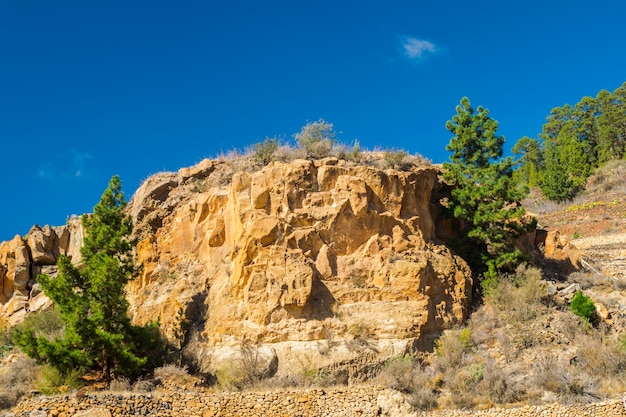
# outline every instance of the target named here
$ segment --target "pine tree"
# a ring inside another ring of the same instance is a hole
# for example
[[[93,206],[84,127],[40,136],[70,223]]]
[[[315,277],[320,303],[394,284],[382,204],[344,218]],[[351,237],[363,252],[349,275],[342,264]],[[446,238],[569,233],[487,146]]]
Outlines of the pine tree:
[[[519,157],[519,165],[515,172],[518,181],[531,187],[537,186],[539,181],[539,174],[542,164],[540,143],[535,139],[524,136],[517,141],[512,150],[513,154]]]
[[[15,334],[18,345],[30,356],[41,362],[46,362],[63,372],[75,369],[100,372],[104,380],[109,381],[113,373],[129,376],[135,376],[158,359],[161,345],[157,325],[143,327],[132,325],[127,314],[128,304],[124,296],[124,288],[128,281],[137,277],[141,268],[136,266],[133,257],[133,247],[136,242],[130,238],[133,227],[132,220],[124,211],[126,204],[118,176],[113,176],[92,215],[83,215],[82,220],[85,236],[81,251],[83,267],[74,266],[67,256],[61,255],[57,263],[59,270],[57,278],[39,274],[38,280],[45,294],[53,300],[55,308],[59,310],[65,326],[64,336],[51,341],[43,337],[35,337],[33,330],[19,331]]]
[[[480,106],[475,110],[471,107],[469,99],[464,97],[456,108],[457,113],[445,126],[454,135],[446,149],[451,152],[450,162],[444,163],[444,179],[455,185],[449,204],[449,208],[454,216],[466,223],[463,234],[456,244],[457,250],[470,264],[476,273],[482,273],[494,279],[498,271],[512,269],[522,258],[520,251],[514,247],[514,241],[524,230],[535,227],[534,223],[525,223],[522,219],[524,211],[519,202],[528,193],[526,188],[518,187],[513,178],[513,163],[511,158],[502,158],[504,137],[496,134],[498,122],[489,116],[489,111]]]
[[[571,199],[574,195],[575,186],[569,176],[567,169],[564,168],[564,164],[560,155],[561,147],[554,145],[545,150],[545,164],[540,185],[543,195],[550,200],[560,202]]]

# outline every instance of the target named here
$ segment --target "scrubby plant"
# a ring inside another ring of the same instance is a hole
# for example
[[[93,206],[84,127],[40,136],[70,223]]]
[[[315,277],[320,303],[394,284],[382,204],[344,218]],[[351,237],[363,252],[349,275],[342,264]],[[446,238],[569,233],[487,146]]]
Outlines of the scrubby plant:
[[[155,384],[170,387],[177,387],[183,389],[189,389],[198,384],[198,378],[189,374],[187,366],[178,366],[171,364],[170,364],[155,368],[153,375],[154,375]]]
[[[329,156],[333,146],[337,140],[336,132],[334,131],[333,124],[327,122],[322,119],[317,120],[319,121],[307,123],[300,132],[295,134],[294,137],[299,146],[306,151],[306,157],[313,159],[323,158]]]
[[[0,410],[7,409],[15,406],[21,397],[35,388],[35,383],[37,376],[37,367],[35,361],[24,356],[20,356],[0,369]]]
[[[84,386],[84,380],[81,378],[82,374],[79,369],[73,370],[67,370],[61,371],[53,366],[45,365],[40,368],[36,382],[38,390],[45,395],[51,395],[68,393],[76,390]]]
[[[277,138],[270,138],[268,137],[262,142],[257,143],[253,145],[253,158],[256,163],[263,166],[269,164],[273,160],[275,152],[279,147],[279,143]]]
[[[387,168],[401,168],[404,160],[408,154],[403,150],[390,150],[384,152],[383,157]]]
[[[542,303],[542,299],[546,294],[546,288],[545,284],[541,279],[541,271],[537,268],[522,263],[513,274],[508,274],[495,281],[497,284],[485,292],[486,302],[494,307],[504,316],[506,321],[510,323],[525,323],[537,317],[543,310]]]
[[[15,330],[18,334],[27,330],[28,329],[32,330],[36,337],[44,337],[49,340],[53,340],[55,338],[63,335],[64,331],[64,325],[59,310],[53,307],[47,309],[38,311],[27,315],[23,322],[16,326]]]
[[[589,296],[586,296],[581,290],[576,291],[569,304],[569,307],[572,312],[582,318],[590,322],[592,321],[595,315],[595,305]]]
[[[435,342],[434,352],[436,357],[434,363],[436,368],[443,372],[449,369],[457,369],[462,364],[464,356],[471,350],[473,343],[470,328],[464,328],[459,330],[451,330],[445,331],[443,335]]]
[[[424,368],[410,355],[403,355],[387,359],[377,379],[378,383],[407,395],[407,400],[412,407],[418,410],[429,410],[437,407],[438,395],[438,389],[436,379],[429,368]]]
[[[535,383],[543,389],[559,395],[560,402],[567,404],[576,403],[588,403],[599,399],[597,378],[586,372],[582,369],[573,365],[564,363],[552,355],[548,355],[539,359],[533,363],[534,371],[532,374]]]

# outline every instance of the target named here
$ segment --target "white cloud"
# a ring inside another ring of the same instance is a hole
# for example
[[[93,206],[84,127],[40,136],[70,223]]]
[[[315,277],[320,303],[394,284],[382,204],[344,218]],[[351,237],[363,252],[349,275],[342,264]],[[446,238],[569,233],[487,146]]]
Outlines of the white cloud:
[[[69,149],[58,154],[48,157],[38,168],[36,172],[36,176],[41,179],[51,183],[55,183],[59,181],[66,181],[70,180],[77,181],[88,179],[89,175],[86,175],[88,166],[87,162],[92,156],[86,152],[81,152],[75,149]]]
[[[437,50],[434,44],[426,40],[420,39],[413,37],[403,37],[402,40],[402,46],[407,57],[411,59],[419,59],[423,58],[427,54],[434,54]]]

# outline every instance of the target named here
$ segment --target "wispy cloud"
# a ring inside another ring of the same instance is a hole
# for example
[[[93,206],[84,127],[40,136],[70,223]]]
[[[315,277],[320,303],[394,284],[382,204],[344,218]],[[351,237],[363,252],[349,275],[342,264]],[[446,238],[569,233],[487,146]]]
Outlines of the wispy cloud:
[[[430,41],[413,37],[404,36],[400,38],[404,54],[408,58],[413,60],[417,60],[425,58],[428,54],[435,54],[437,51],[437,47],[432,43]]]
[[[36,169],[36,176],[40,179],[52,183],[72,181],[82,181],[90,179],[93,176],[89,169],[88,161],[93,157],[87,152],[82,152],[72,148],[52,156],[48,156],[46,160]]]

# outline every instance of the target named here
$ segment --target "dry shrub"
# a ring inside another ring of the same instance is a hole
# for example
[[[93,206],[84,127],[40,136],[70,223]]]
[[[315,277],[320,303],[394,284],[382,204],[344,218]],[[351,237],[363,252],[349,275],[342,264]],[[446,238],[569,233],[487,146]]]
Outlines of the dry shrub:
[[[471,330],[468,328],[457,330],[447,330],[435,343],[435,354],[434,367],[440,372],[445,372],[449,370],[455,371],[461,366],[466,355],[471,349],[473,345]]]
[[[507,324],[524,323],[534,319],[546,310],[542,303],[542,299],[546,294],[545,284],[541,280],[541,271],[537,268],[524,265],[520,265],[513,275],[502,277],[497,287],[491,291],[486,301],[493,306],[500,314]]]
[[[533,366],[534,383],[544,390],[550,391],[558,395],[560,402],[564,404],[581,403],[587,403],[595,401],[599,399],[597,378],[593,376],[576,366],[564,363],[552,355],[547,355],[534,362]]]
[[[525,396],[526,390],[520,378],[518,378],[511,372],[499,366],[495,360],[491,358],[485,358],[483,368],[483,377],[478,387],[480,395],[486,398],[485,400],[494,402],[498,404],[505,404],[521,400]]]
[[[345,144],[337,144],[334,148],[335,154],[337,158],[356,163],[362,163],[364,156],[361,150],[360,143],[356,139],[354,143],[351,147]]]
[[[401,150],[393,151],[395,150],[390,150],[383,153],[383,161],[384,159],[387,168],[401,168],[404,160],[407,155],[406,151]]]
[[[626,354],[618,345],[616,341],[609,339],[595,330],[591,335],[585,334],[579,335],[575,342],[577,347],[576,356],[576,363],[585,368],[593,371],[594,374],[607,378],[617,376],[626,370]]]
[[[301,148],[295,148],[291,146],[287,145],[283,145],[277,148],[274,152],[274,158],[279,161],[286,162],[290,162],[297,159],[306,159],[307,154],[305,149]]]
[[[423,368],[410,355],[393,358],[386,362],[381,372],[377,377],[377,381],[384,386],[401,392],[407,395],[407,400],[412,407],[419,410],[428,410],[437,407],[438,394],[437,380],[430,368]]]
[[[476,395],[477,388],[483,377],[484,369],[482,365],[476,364],[460,367],[456,370],[450,369],[444,374],[444,386],[449,392],[445,405],[451,406],[455,408],[474,408],[478,403],[478,399]]]
[[[175,388],[190,389],[198,385],[198,378],[193,376],[188,373],[187,367],[181,367],[171,364],[154,369],[154,379],[157,385],[161,385],[168,388]]]
[[[254,144],[250,150],[251,153],[253,153],[253,158],[256,163],[262,166],[269,164],[274,158],[274,154],[280,145],[278,140],[276,137],[272,138],[267,137],[264,141]]]
[[[27,315],[23,322],[16,327],[22,330],[28,329],[32,329],[36,337],[42,336],[52,340],[63,335],[64,329],[64,324],[61,318],[59,311],[53,307],[43,310],[41,310],[33,314]]]
[[[270,359],[261,353],[260,344],[247,340],[243,340],[239,348],[239,357],[223,362],[220,368],[216,369],[216,375],[219,385],[223,388],[229,390],[240,390],[257,384],[261,381],[270,378],[277,372],[278,366],[278,358],[274,350]]]
[[[626,175],[626,162],[623,160],[613,160],[606,163],[595,171],[587,180],[586,186],[585,188],[587,192],[602,192],[613,191],[617,193],[626,191],[626,188],[623,179]]]
[[[155,386],[154,381],[147,379],[138,379],[138,380],[134,382],[132,386],[132,390],[133,392],[142,393],[147,393],[153,391]]]
[[[124,377],[120,377],[111,381],[109,385],[109,389],[110,391],[119,392],[127,392],[131,391],[131,384],[128,378]]]
[[[23,356],[19,355],[0,370],[0,410],[10,408],[17,404],[21,397],[36,387],[35,383],[37,376],[37,368],[34,360]]]
[[[617,290],[626,290],[626,280],[616,279],[606,275],[598,275],[597,273],[585,271],[576,271],[568,276],[568,282],[579,284],[581,289],[583,290],[592,288],[605,290],[609,291],[614,289]]]

